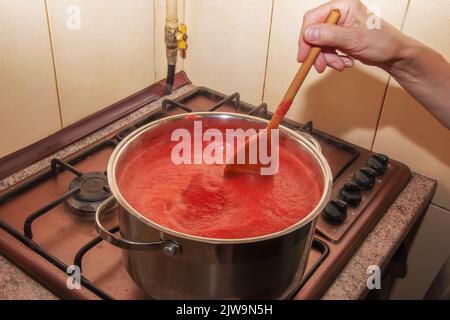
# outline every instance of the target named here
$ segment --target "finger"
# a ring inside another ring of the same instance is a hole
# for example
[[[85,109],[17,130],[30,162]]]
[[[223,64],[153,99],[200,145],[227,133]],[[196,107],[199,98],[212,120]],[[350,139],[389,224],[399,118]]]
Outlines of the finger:
[[[345,65],[346,68],[350,68],[353,67],[354,63],[354,61],[351,57],[345,56],[340,56]]]
[[[304,33],[306,28],[312,24],[321,23],[325,21],[331,10],[335,9],[339,9],[341,12],[341,17],[339,23],[345,20],[348,14],[348,5],[341,4],[334,1],[331,1],[316,8],[306,12],[303,18],[303,23],[301,28],[300,35],[298,41],[298,46],[299,48],[297,58],[298,62],[303,62],[306,58],[311,48],[310,44],[304,40]]]
[[[333,54],[334,53],[335,53],[343,60],[346,67],[352,67],[354,63],[354,59],[352,57],[340,52],[339,50],[334,50]]]
[[[311,45],[323,46],[327,46],[342,49],[348,52],[356,51],[359,44],[360,38],[358,33],[354,29],[348,28],[344,28],[339,26],[327,24],[315,24],[308,27],[305,31],[304,36],[304,40]]]
[[[304,62],[304,61],[308,55],[311,48],[311,46],[305,42],[302,41],[301,43],[299,40],[299,47],[298,51],[297,60],[299,62]]]
[[[324,57],[326,61],[327,65],[334,69],[338,71],[341,71],[345,69],[345,64],[341,57],[340,57],[335,53],[324,53]]]
[[[316,70],[318,73],[322,73],[325,71],[327,64],[327,62],[325,58],[324,53],[321,52],[315,62],[314,66]]]

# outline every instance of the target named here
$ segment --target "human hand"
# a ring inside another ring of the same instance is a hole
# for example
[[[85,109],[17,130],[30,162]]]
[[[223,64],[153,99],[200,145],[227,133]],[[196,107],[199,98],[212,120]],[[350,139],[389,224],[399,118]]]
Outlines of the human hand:
[[[368,20],[375,16],[358,0],[333,0],[307,12],[304,17],[301,31],[298,43],[299,47],[297,60],[301,63],[305,60],[312,46],[319,46],[323,48],[315,63],[316,70],[321,73],[329,66],[340,71],[353,65],[353,59],[357,59],[366,64],[378,66],[388,71],[407,54],[408,42],[412,40],[380,18],[379,28],[369,28]],[[332,9],[340,9],[341,16],[337,26],[323,23]],[[338,54],[335,50],[339,50],[342,54]]]

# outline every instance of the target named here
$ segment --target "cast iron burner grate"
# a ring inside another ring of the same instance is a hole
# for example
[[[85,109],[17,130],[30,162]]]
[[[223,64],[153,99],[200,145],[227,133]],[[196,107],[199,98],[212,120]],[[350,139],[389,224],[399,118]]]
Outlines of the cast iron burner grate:
[[[54,158],[51,162],[51,169],[57,174],[62,167],[76,175],[76,177],[69,183],[69,191],[70,197],[65,198],[65,202],[68,207],[72,209],[72,212],[78,216],[85,218],[93,218],[97,210],[101,203],[112,195],[109,188],[106,173],[98,171],[84,173],[62,160]]]

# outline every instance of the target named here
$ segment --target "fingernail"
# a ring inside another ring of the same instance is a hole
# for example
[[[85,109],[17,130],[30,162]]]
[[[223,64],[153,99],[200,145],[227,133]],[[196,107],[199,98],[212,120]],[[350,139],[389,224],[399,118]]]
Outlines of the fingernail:
[[[351,60],[344,60],[344,63],[346,67],[352,67],[353,65],[353,61]]]
[[[340,69],[340,67],[338,63],[334,63],[334,62],[329,64],[335,69]]]
[[[307,40],[314,41],[318,40],[319,38],[320,32],[318,28],[310,27],[305,31],[305,33]]]

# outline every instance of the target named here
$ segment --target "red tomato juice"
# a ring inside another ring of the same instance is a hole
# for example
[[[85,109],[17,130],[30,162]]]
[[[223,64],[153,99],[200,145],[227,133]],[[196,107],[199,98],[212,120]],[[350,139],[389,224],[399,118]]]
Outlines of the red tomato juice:
[[[171,151],[177,142],[171,142],[168,135],[167,139],[150,140],[128,154],[126,162],[119,167],[116,176],[120,192],[127,202],[139,213],[158,225],[186,234],[201,237],[221,239],[238,239],[262,236],[283,230],[300,221],[316,207],[323,193],[323,180],[321,171],[309,154],[287,139],[280,139],[279,170],[277,174],[270,176],[264,176],[257,174],[245,174],[230,178],[223,177],[224,165],[188,164],[175,165],[171,159]],[[205,141],[202,148],[207,147]]]

